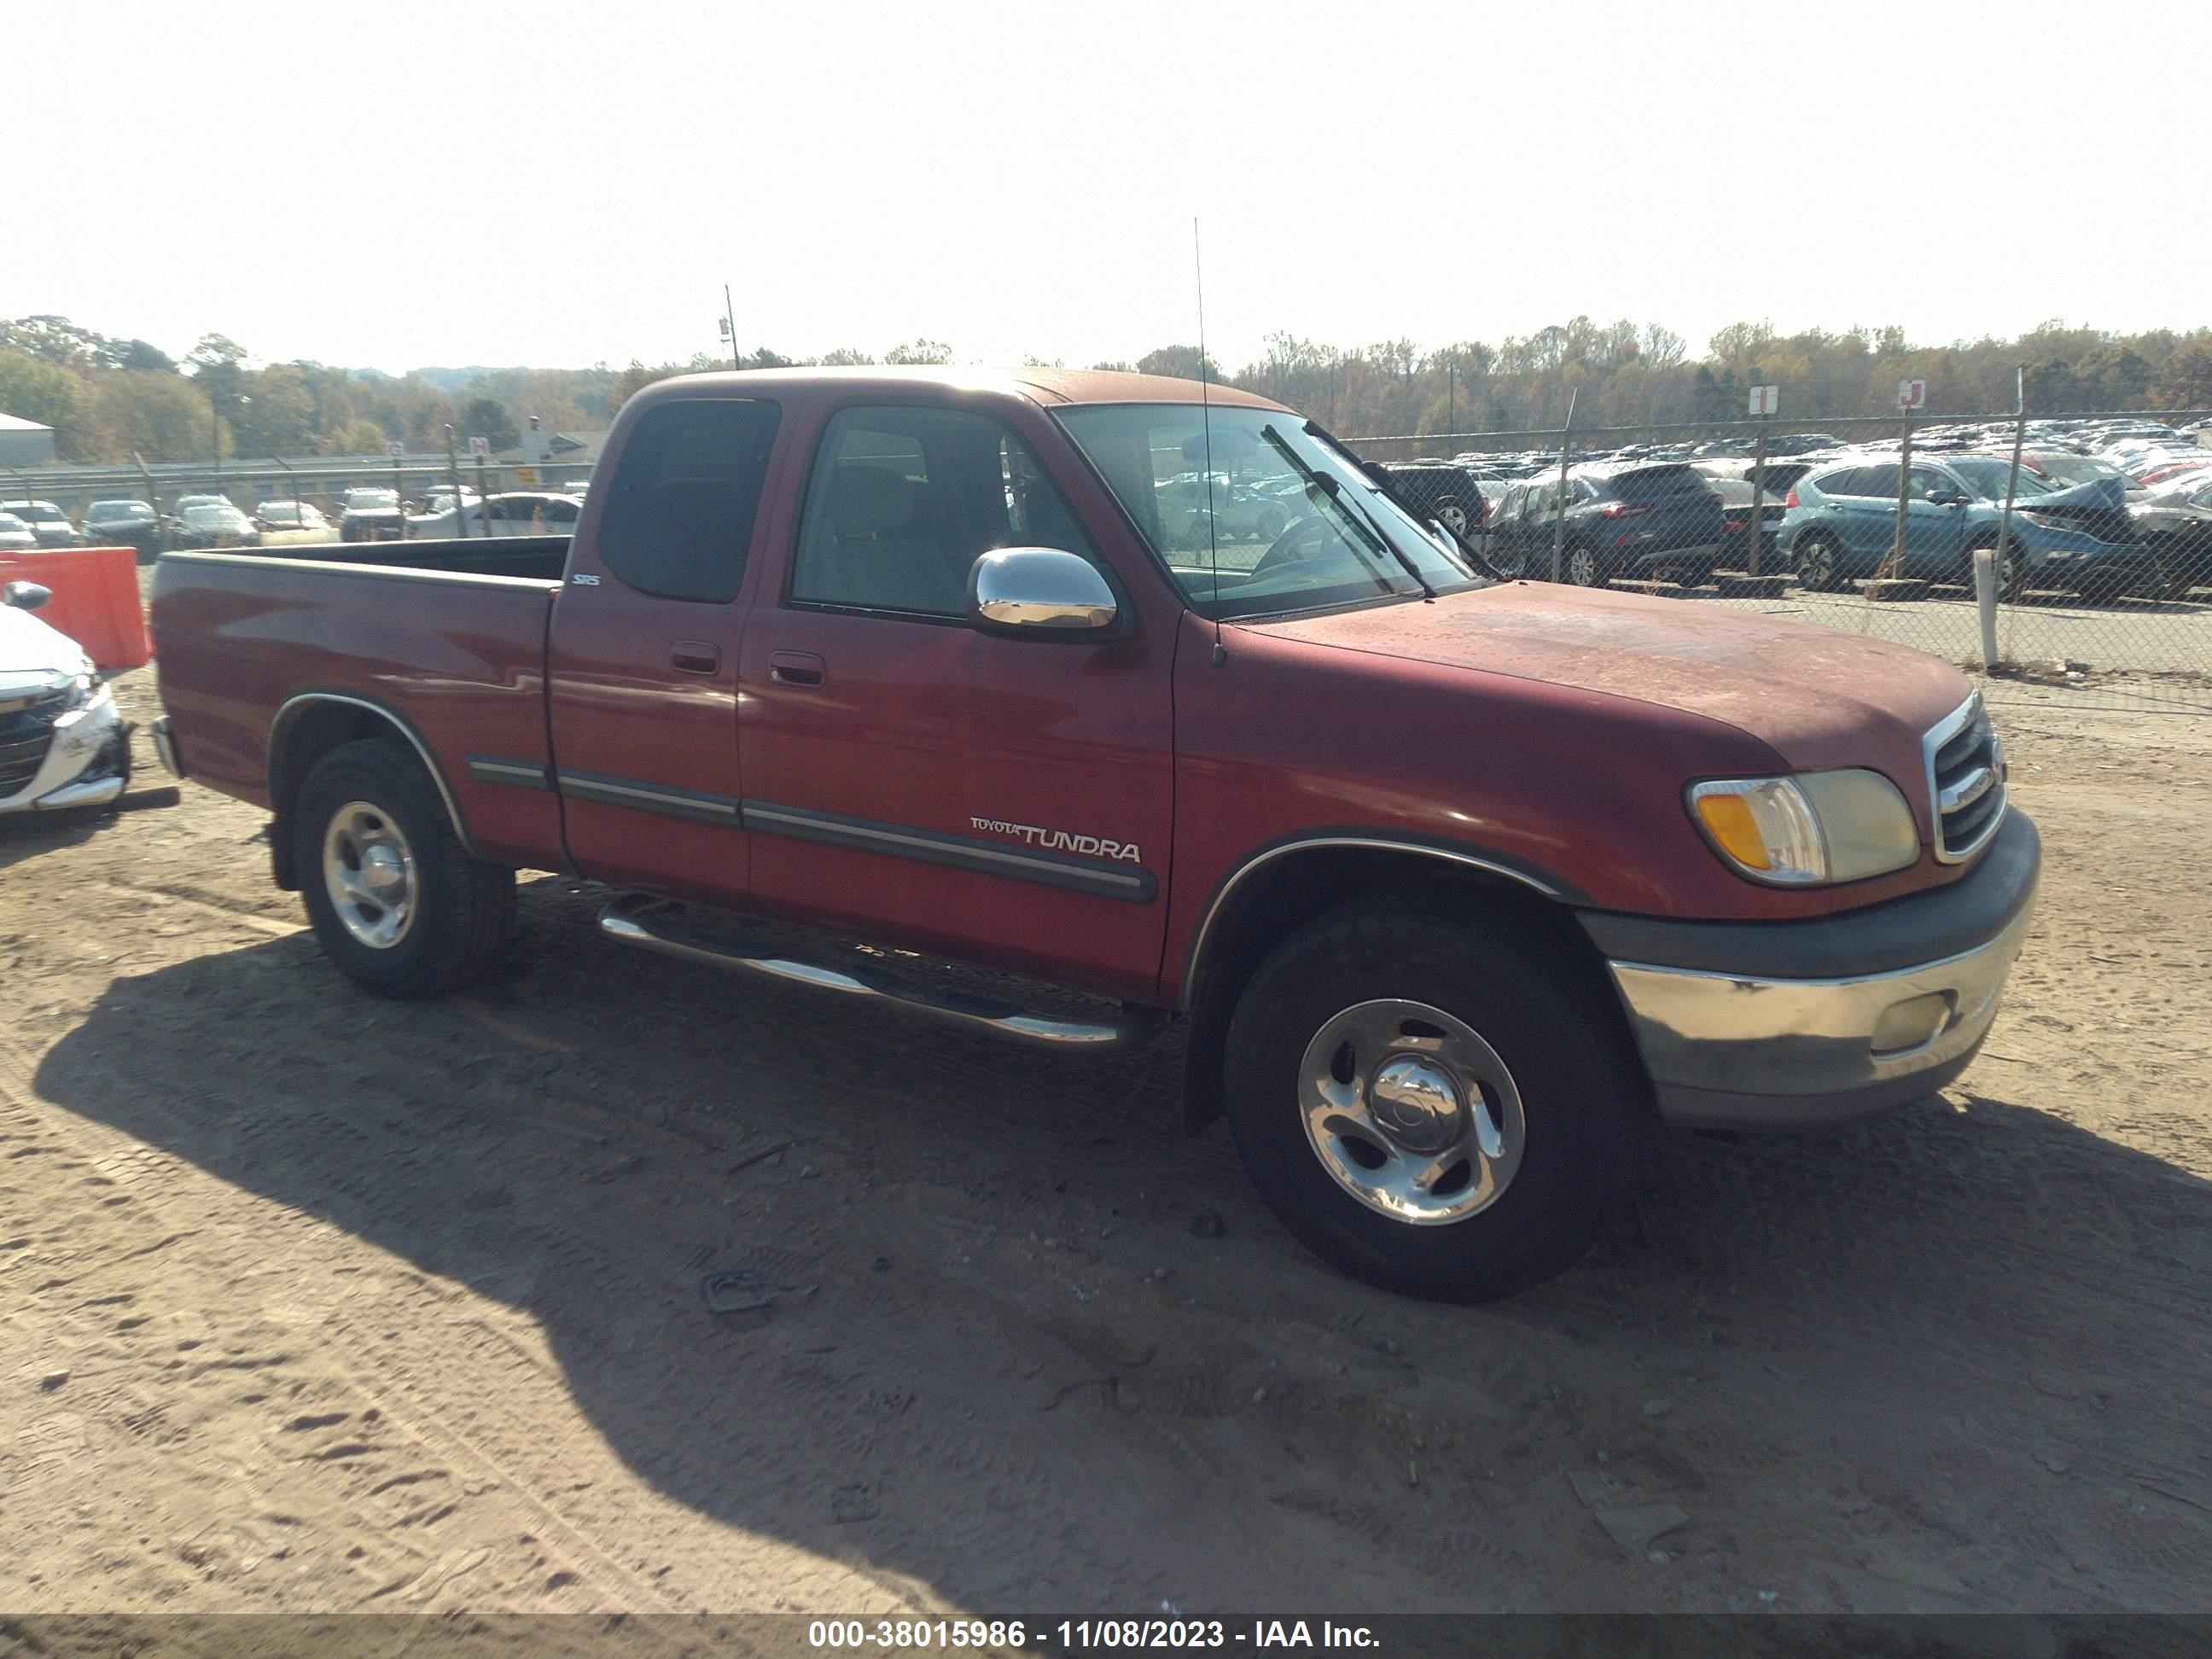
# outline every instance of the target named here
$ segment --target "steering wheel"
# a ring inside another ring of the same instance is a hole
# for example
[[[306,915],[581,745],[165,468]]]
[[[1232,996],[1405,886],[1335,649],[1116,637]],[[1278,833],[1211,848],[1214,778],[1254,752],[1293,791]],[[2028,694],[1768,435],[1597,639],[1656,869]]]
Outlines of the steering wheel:
[[[1252,568],[1249,575],[1256,577],[1274,568],[1306,561],[1320,551],[1319,544],[1334,533],[1327,520],[1317,514],[1310,513],[1295,520],[1273,541]]]

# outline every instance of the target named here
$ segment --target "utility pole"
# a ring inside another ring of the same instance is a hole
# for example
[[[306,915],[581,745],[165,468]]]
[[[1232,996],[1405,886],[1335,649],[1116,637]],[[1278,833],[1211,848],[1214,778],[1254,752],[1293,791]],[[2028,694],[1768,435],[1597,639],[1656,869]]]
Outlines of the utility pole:
[[[733,369],[742,368],[738,343],[734,324],[734,314],[730,287],[726,282],[725,288],[725,321],[730,341]]]

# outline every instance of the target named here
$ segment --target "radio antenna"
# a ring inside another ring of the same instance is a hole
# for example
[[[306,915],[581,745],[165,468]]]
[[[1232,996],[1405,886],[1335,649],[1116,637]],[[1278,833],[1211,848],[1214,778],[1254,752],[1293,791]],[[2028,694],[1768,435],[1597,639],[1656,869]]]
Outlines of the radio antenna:
[[[1194,215],[1193,223],[1194,286],[1196,297],[1199,349],[1199,376],[1201,386],[1201,413],[1204,448],[1205,489],[1214,632],[1212,663],[1217,669],[1226,661],[1219,610],[1218,535],[1214,510],[1210,416],[1210,364],[1206,355],[1203,301],[1202,264],[1199,220]]]

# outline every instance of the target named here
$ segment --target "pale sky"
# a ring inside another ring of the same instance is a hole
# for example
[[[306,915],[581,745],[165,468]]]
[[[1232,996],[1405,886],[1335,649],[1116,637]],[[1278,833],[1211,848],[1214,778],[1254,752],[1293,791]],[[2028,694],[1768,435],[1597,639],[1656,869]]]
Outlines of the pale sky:
[[[1277,329],[1345,347],[1407,335],[1422,347],[1524,333],[1577,315],[1666,324],[1702,347],[1727,322],[1770,319],[1779,330],[1901,324],[1919,343],[2019,331],[2050,317],[2120,331],[2212,324],[2203,5],[1910,3],[1547,6],[1138,3],[695,4],[650,0],[90,4],[20,0],[8,9],[7,246],[0,254],[0,317],[51,312],[181,355],[203,331],[227,331],[263,361],[304,357],[356,367],[656,362],[715,349],[723,283],[732,284],[741,341],[798,355],[933,337],[965,362],[1119,359],[1195,336],[1190,221],[1202,220],[1208,345],[1235,369]]]

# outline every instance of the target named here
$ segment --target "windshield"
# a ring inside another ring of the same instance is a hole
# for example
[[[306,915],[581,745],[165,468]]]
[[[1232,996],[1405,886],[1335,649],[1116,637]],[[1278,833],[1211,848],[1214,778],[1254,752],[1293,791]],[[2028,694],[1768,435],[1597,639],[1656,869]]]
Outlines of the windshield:
[[[42,502],[13,503],[6,510],[15,517],[31,523],[63,521],[64,516],[53,504]]]
[[[21,520],[9,514],[0,514],[0,534],[15,535],[29,534],[29,526]]]
[[[93,503],[88,509],[87,517],[88,520],[101,521],[150,516],[151,509],[147,503],[128,501],[110,501]]]
[[[1985,500],[2001,501],[2004,499],[2011,469],[2009,460],[1984,459],[1948,459],[1948,469],[1976,495]],[[2017,495],[2025,496],[2050,493],[2054,486],[2023,465],[2020,471]]]
[[[1209,420],[1200,404],[1085,405],[1055,411],[1195,610],[1211,617],[1248,617],[1465,589],[1485,580],[1444,534],[1419,524],[1310,422],[1287,412],[1238,407],[1213,409]]]

